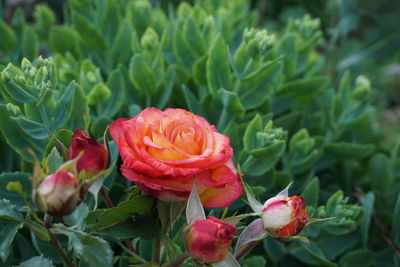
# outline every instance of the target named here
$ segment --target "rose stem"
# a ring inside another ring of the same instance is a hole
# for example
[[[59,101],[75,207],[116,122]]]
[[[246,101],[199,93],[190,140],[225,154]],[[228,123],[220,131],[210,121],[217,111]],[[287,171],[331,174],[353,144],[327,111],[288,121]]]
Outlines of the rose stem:
[[[160,261],[161,245],[161,241],[160,237],[156,237],[153,244],[153,250],[152,261],[159,263]]]
[[[113,208],[114,206],[111,200],[107,191],[106,191],[103,186],[100,190],[100,194],[102,197],[105,203],[108,208]],[[137,254],[137,250],[136,249],[133,245],[130,239],[126,238],[124,241],[126,245],[133,253]]]
[[[44,221],[45,226],[48,230],[48,231],[50,238],[50,242],[56,250],[59,255],[63,260],[69,267],[76,267],[74,263],[68,258],[64,250],[61,246],[56,237],[49,229],[52,227],[52,221],[53,217],[47,214],[45,214]]]
[[[245,245],[243,249],[239,250],[235,255],[236,260],[239,260],[241,258],[256,246],[259,242],[260,241],[252,241]]]
[[[181,256],[174,261],[165,266],[166,267],[178,267],[189,255],[187,251],[184,251]]]
[[[387,230],[385,226],[382,222],[377,213],[375,209],[373,207],[371,214],[373,220],[377,228],[380,233],[382,238],[394,252],[397,258],[400,259],[400,248],[390,237],[388,229]],[[358,200],[358,202],[362,204],[364,200],[365,196],[364,192],[361,188],[357,187],[355,189],[355,195]]]

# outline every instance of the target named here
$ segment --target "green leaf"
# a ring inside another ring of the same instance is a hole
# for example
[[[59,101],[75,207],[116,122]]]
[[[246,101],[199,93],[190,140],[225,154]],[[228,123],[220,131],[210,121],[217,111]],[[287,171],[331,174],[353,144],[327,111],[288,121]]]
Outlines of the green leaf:
[[[329,78],[326,76],[317,76],[315,77],[301,79],[285,83],[282,87],[279,88],[276,94],[277,96],[291,98],[304,100],[305,99],[309,99],[320,93],[329,83]]]
[[[240,97],[244,107],[247,109],[251,109],[256,108],[263,104],[267,100],[269,93],[273,91],[277,86],[281,79],[282,67],[283,65],[281,61],[275,60],[277,61],[267,62],[257,70],[247,76],[243,81],[240,87],[239,92]]]
[[[324,151],[331,156],[337,159],[350,159],[363,158],[369,155],[373,152],[375,148],[373,144],[359,144],[343,142],[336,142],[338,143],[333,143],[325,145]]]
[[[285,75],[289,78],[291,78],[295,74],[297,58],[298,56],[296,46],[296,35],[294,34],[286,34],[280,41],[278,45],[275,52],[276,56],[283,56],[284,58],[284,67]]]
[[[261,132],[263,130],[262,127],[262,120],[261,116],[257,114],[253,119],[247,126],[243,137],[243,141],[244,149],[249,152],[255,149],[258,149],[256,136],[257,132]]]
[[[67,114],[66,115],[66,121],[62,128],[71,129],[85,129],[86,127],[88,112],[87,101],[82,89],[78,86],[71,82],[70,87],[69,85],[67,89],[71,87],[70,95],[66,97],[63,101],[60,105],[65,105]],[[68,98],[69,100],[66,104],[64,101],[67,101]]]
[[[17,39],[15,34],[13,30],[0,18],[0,39],[2,40],[0,43],[0,51],[6,54],[10,53],[16,46],[17,44]]]
[[[112,227],[99,231],[99,233],[104,234],[111,237],[121,239],[130,238],[134,239],[139,237],[143,239],[152,239],[160,235],[161,230],[159,226],[158,220],[158,216],[153,213],[146,216],[139,216],[135,217],[135,221],[129,220],[129,219],[125,221],[112,226]]]
[[[35,256],[26,261],[25,261],[18,265],[18,267],[30,267],[34,266],[47,267],[52,267],[54,266],[51,260],[48,259],[42,256]]]
[[[252,154],[246,160],[242,165],[243,173],[253,176],[260,176],[264,174],[272,168],[277,163],[285,149],[285,141],[280,141],[267,147],[258,149],[253,151]]]
[[[190,90],[186,85],[182,85],[182,89],[186,103],[188,106],[188,110],[198,115],[205,116],[205,114],[201,105],[200,104],[198,99],[197,98]]]
[[[314,177],[310,182],[308,182],[307,186],[306,186],[301,194],[305,199],[307,205],[317,207],[318,203],[320,186],[318,177]]]
[[[6,261],[9,255],[12,243],[19,229],[23,227],[23,223],[14,221],[11,221],[0,219],[0,256],[4,263]],[[2,214],[2,210],[0,210],[0,217],[2,217],[1,212]]]
[[[21,52],[23,56],[31,60],[36,59],[38,55],[39,51],[39,42],[38,37],[34,30],[29,26],[25,26],[24,29],[22,37],[21,46]]]
[[[32,232],[41,240],[45,241],[49,241],[50,240],[50,236],[47,228],[46,228],[41,224],[38,223],[34,221],[25,221],[24,224],[26,226],[29,228],[30,228],[31,232]]]
[[[256,255],[258,256],[252,256],[245,259],[241,261],[240,262],[241,266],[246,267],[262,267],[266,266],[266,261],[263,256],[262,256]]]
[[[63,158],[58,151],[56,147],[53,147],[53,148],[48,156],[47,161],[48,166],[50,173],[55,173],[64,162]]]
[[[174,88],[175,80],[175,71],[171,68],[168,72],[166,76],[168,81],[166,86],[159,100],[157,105],[157,109],[162,110],[165,108],[170,99]]]
[[[207,78],[209,90],[211,95],[215,96],[217,91],[222,88],[229,90],[229,91],[233,89],[232,82],[231,71],[230,69],[229,50],[222,36],[220,34],[212,45],[209,52],[209,56],[207,60]]]
[[[82,232],[75,231],[73,232],[63,232],[68,235],[71,245],[73,249],[78,255],[81,260],[86,262],[90,264],[90,266],[103,267],[108,267],[113,266],[113,252],[108,243],[104,240],[98,237],[93,236],[89,236]]]
[[[376,153],[370,160],[368,166],[368,171],[370,179],[371,185],[373,189],[377,196],[385,198],[389,196],[389,191],[391,188],[393,180],[390,161],[389,157],[381,153]]]
[[[26,205],[26,204],[18,192],[12,191],[7,190],[7,185],[11,182],[18,182],[22,185],[23,191],[27,193],[27,195],[30,195],[31,189],[31,183],[28,178],[32,175],[28,173],[18,172],[4,172],[0,174],[0,194],[1,198],[4,198],[10,201],[11,204],[15,205],[18,209]]]
[[[172,35],[172,48],[173,54],[179,64],[180,65],[186,70],[191,70],[195,61],[196,61],[196,55],[192,52],[190,47],[184,36],[183,31],[183,22],[184,21],[180,20],[175,24]]]
[[[207,74],[206,76],[207,70],[207,54],[206,54],[200,58],[193,64],[192,71],[193,78],[195,82],[198,86],[206,86],[207,84]]]
[[[278,262],[284,257],[286,253],[286,249],[285,245],[281,242],[275,239],[271,238],[267,238],[263,240],[264,248],[264,249],[266,253],[270,258],[273,262]]]
[[[92,24],[83,16],[73,11],[72,15],[72,19],[75,30],[77,31],[81,39],[84,43],[84,44],[93,49],[102,51],[106,49],[107,47],[106,43],[104,39],[96,27]]]
[[[82,203],[77,206],[77,207],[72,213],[67,216],[64,216],[63,219],[69,226],[76,226],[78,229],[83,230],[84,226],[84,222],[89,213],[89,207],[84,203]]]
[[[63,53],[69,52],[73,53],[75,56],[75,51],[77,50],[78,46],[78,36],[74,30],[68,26],[64,25],[60,26],[56,25],[51,28],[49,35],[48,44],[52,51],[56,53],[65,54]]]
[[[153,204],[154,199],[148,196],[140,196],[130,200],[124,201],[120,203],[117,207],[112,208],[105,211],[99,216],[98,222],[95,227],[95,231],[104,228],[110,227],[114,225],[124,221],[131,216],[135,214],[144,214],[149,212]]]
[[[368,245],[368,240],[371,218],[371,214],[374,207],[374,204],[375,196],[372,192],[369,192],[365,195],[364,199],[362,203],[362,207],[363,207],[365,212],[364,213],[360,226],[360,230],[362,234],[362,239],[365,249]]]
[[[225,90],[226,89],[220,89],[219,91],[221,96],[221,100],[223,105],[228,111],[230,113],[236,117],[240,118],[244,116],[245,110],[245,109],[242,104],[238,95],[234,92]]]
[[[131,48],[128,44],[130,44],[133,32],[133,30],[131,24],[126,20],[124,20],[119,27],[118,32],[113,43],[112,49],[111,50],[109,54],[111,63],[110,65],[113,67],[120,63],[125,65],[128,61],[132,53]]]
[[[302,242],[296,242],[291,245],[288,248],[289,253],[291,254],[301,261],[302,261],[308,264],[333,267],[337,265],[327,259],[319,247],[314,243],[309,244]]]
[[[68,148],[70,147],[72,140],[72,136],[73,134],[74,133],[69,130],[64,129],[60,129],[55,135],[51,137],[48,143],[45,148],[45,152],[44,153],[46,156],[50,154],[54,147],[55,149],[56,147],[57,151],[63,151],[63,149],[59,143],[60,141],[60,143],[64,144],[65,147]],[[56,141],[57,139],[59,142]]]
[[[147,64],[144,57],[140,54],[135,54],[132,58],[129,67],[129,76],[132,83],[141,93],[146,94],[152,94],[156,93],[157,89],[156,78],[153,71]]]
[[[205,38],[203,37],[198,25],[191,15],[188,15],[184,23],[183,28],[183,34],[186,38],[187,45],[193,54],[200,55],[200,56],[205,54],[206,50]]]
[[[356,250],[350,251],[340,258],[339,262],[339,266],[342,267],[363,266],[372,266],[373,264],[374,256],[374,252],[370,250],[364,249],[360,249]]]
[[[0,200],[0,219],[2,219],[14,221],[19,221],[17,222],[23,221],[23,217],[21,213],[17,211],[16,207],[10,203],[10,201],[5,199],[1,199],[3,200]]]

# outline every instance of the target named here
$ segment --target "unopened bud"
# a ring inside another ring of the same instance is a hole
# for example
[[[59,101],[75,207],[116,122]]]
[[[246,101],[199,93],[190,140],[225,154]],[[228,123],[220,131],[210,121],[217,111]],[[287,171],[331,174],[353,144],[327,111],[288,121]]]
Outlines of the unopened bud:
[[[293,236],[297,234],[302,231],[305,226],[309,223],[308,211],[306,206],[304,204],[304,198],[299,196],[293,196],[289,197],[282,195],[278,195],[278,196],[271,198],[265,202],[262,211],[262,217],[264,229],[266,229],[268,232],[277,237],[286,237]]]
[[[83,153],[79,159],[77,163],[77,170],[79,174],[82,170],[86,172],[86,176],[90,177],[107,168],[108,162],[108,154],[105,148],[105,146],[99,143],[94,139],[89,136],[82,130],[78,129],[75,132],[72,138],[72,142],[69,149],[69,159],[71,160],[75,158],[83,151]]]
[[[41,183],[38,188],[34,190],[33,197],[35,203],[42,211],[54,216],[59,216],[57,217],[65,216],[73,212],[81,200],[80,197],[80,186],[78,181],[75,175],[65,170],[58,170],[57,172],[46,177]]]
[[[224,260],[229,251],[233,237],[236,231],[236,227],[226,222],[209,215],[207,220],[196,220],[188,231],[186,242],[187,247],[193,259],[199,262],[209,264],[219,262]]]

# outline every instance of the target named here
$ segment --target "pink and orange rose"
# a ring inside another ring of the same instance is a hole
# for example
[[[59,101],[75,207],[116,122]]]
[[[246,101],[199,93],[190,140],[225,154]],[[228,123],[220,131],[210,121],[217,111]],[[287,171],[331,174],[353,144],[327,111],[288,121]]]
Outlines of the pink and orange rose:
[[[223,207],[228,205],[238,198],[242,193],[242,184],[239,175],[232,162],[233,151],[228,137],[217,132],[214,126],[210,125],[204,118],[182,109],[167,109],[163,111],[153,108],[147,108],[131,119],[118,119],[110,127],[110,133],[117,145],[123,161],[121,172],[126,178],[132,181],[145,192],[156,198],[167,201],[185,201],[189,196],[193,183],[195,183],[203,205],[207,207]]]

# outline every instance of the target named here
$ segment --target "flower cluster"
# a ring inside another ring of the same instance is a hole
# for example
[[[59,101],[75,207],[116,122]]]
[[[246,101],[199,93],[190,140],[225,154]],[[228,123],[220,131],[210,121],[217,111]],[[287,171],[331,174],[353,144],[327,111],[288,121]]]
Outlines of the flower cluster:
[[[69,148],[68,161],[61,166],[56,172],[45,177],[34,191],[33,196],[34,201],[41,210],[51,215],[58,216],[64,216],[73,212],[77,205],[84,199],[87,189],[90,184],[80,184],[78,177],[88,178],[93,177],[106,168],[108,164],[108,153],[105,147],[89,136],[84,131],[77,129],[72,137],[72,141]]]
[[[204,264],[210,264],[225,261],[227,265],[240,266],[229,251],[237,229],[234,224],[211,216],[205,217],[203,207],[226,207],[239,197],[243,190],[241,177],[234,167],[232,159],[233,153],[229,138],[220,133],[203,118],[181,109],[168,109],[161,111],[154,108],[147,108],[131,119],[119,119],[110,126],[110,133],[118,147],[122,159],[121,174],[132,181],[145,193],[163,201],[187,201],[186,216],[189,224],[184,231],[184,242],[194,261]],[[34,191],[34,200],[38,207],[50,215],[63,216],[70,214],[84,198],[88,187],[79,181],[83,178],[97,177],[109,164],[109,158],[107,146],[101,144],[79,129],[74,132],[68,152],[68,160],[55,172],[43,179]],[[237,252],[245,245],[268,235],[277,238],[296,236],[309,222],[308,211],[301,196],[288,196],[287,188],[276,196],[267,200],[262,206],[247,192],[250,206],[262,217],[253,221],[240,235],[236,244]]]

